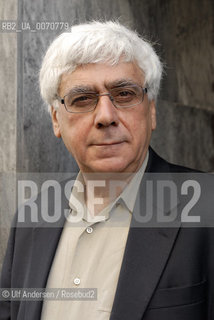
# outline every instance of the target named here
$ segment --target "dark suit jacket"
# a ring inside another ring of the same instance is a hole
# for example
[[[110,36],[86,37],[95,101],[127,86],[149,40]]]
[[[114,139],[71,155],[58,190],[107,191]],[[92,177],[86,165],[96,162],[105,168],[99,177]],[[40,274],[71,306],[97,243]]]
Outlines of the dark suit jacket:
[[[134,211],[126,246],[110,320],[199,320],[214,319],[214,237],[212,228],[192,227],[181,227],[180,216],[181,209],[185,206],[182,197],[169,208],[164,209],[167,215],[175,208],[179,208],[177,216],[170,225],[141,224],[134,213],[142,209],[137,205]],[[42,222],[31,227],[17,228],[15,219],[14,226],[11,230],[8,246],[3,266],[1,281],[1,288],[45,288],[48,276],[64,223],[64,218],[62,218],[59,225],[50,228]],[[39,320],[42,308],[42,302],[27,301],[0,302],[0,320]],[[170,164],[159,157],[151,148],[146,172],[163,173],[187,172],[187,169]],[[196,214],[202,214],[212,212],[211,200],[214,196],[214,191],[209,189],[203,197],[202,204],[196,207]],[[145,205],[144,178],[139,191],[140,205]]]

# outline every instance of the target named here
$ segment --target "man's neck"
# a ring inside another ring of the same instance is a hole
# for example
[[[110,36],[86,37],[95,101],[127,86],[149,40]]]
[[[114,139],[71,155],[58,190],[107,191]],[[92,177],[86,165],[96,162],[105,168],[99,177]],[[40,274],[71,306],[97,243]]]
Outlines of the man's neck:
[[[87,207],[89,211],[92,215],[97,215],[106,207],[111,203],[121,194],[136,173],[93,173],[95,174],[89,173],[83,173],[83,177],[85,184],[85,202]]]

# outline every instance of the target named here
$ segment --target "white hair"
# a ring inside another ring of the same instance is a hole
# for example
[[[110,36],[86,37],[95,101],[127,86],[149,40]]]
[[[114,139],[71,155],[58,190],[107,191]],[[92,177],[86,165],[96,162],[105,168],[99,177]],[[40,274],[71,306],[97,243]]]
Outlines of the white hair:
[[[163,67],[161,61],[150,43],[141,37],[135,32],[117,22],[110,21],[104,22],[94,21],[92,22],[73,26],[70,32],[63,33],[55,39],[49,47],[45,55],[40,72],[40,86],[41,96],[48,105],[57,108],[56,97],[62,74],[69,72],[73,72],[78,66],[91,63],[107,63],[111,65],[116,65],[120,61],[137,63],[144,76],[144,84],[148,89],[148,96],[149,100],[156,100],[159,90]]]

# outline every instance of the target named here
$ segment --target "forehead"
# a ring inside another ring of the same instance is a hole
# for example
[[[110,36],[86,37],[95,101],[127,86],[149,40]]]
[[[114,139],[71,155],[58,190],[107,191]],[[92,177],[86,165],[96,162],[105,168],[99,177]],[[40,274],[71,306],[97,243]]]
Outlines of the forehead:
[[[144,77],[142,72],[138,66],[134,63],[128,62],[121,62],[116,65],[112,66],[108,64],[100,64],[102,63],[90,64],[84,65],[77,67],[75,71],[71,73],[67,73],[62,75],[60,84],[59,89],[59,94],[65,94],[67,91],[76,86],[81,86],[81,85],[90,87],[97,90],[103,90],[111,84],[119,80],[125,80],[132,81],[137,84],[142,85],[144,84]]]

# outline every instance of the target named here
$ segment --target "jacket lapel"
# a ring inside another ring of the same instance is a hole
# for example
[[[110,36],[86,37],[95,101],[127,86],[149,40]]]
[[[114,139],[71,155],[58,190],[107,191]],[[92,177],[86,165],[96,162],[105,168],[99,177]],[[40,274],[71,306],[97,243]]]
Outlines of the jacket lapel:
[[[51,266],[60,237],[63,228],[52,228],[35,228],[33,232],[33,238],[32,253],[31,260],[25,288],[45,288]],[[25,315],[25,319],[27,320],[29,319],[36,320],[40,319],[41,310],[43,301],[35,301],[27,302],[26,306]]]
[[[59,221],[50,224],[45,222],[44,221],[36,226],[32,231],[32,253],[26,278],[25,288],[45,288],[48,278],[51,267],[62,231],[65,220],[63,213],[60,217]],[[25,305],[25,320],[36,320],[40,319],[41,315],[43,301],[35,300],[37,301],[28,301]],[[62,204],[62,211],[64,208],[68,208],[68,200]]]
[[[134,320],[141,319],[146,309],[163,271],[172,248],[178,232],[178,228],[162,229],[153,229],[131,228],[129,234],[126,248],[122,265],[115,298],[110,319],[115,320],[123,319],[124,320]]]
[[[180,222],[175,219],[168,226],[160,225],[151,220],[149,223],[142,223],[139,218],[139,213],[145,212],[146,195],[145,188],[147,180],[151,181],[152,176],[146,176],[142,181],[135,207],[128,236],[116,292],[112,310],[110,320],[138,320],[142,319],[143,315],[156,288],[168,259],[179,230]],[[178,203],[176,201],[169,207],[165,208],[165,215],[177,210]],[[156,212],[155,218],[161,210],[153,199],[150,209],[152,212]],[[151,172],[155,167],[150,158],[147,170]],[[166,166],[163,162],[164,172],[168,171]]]

